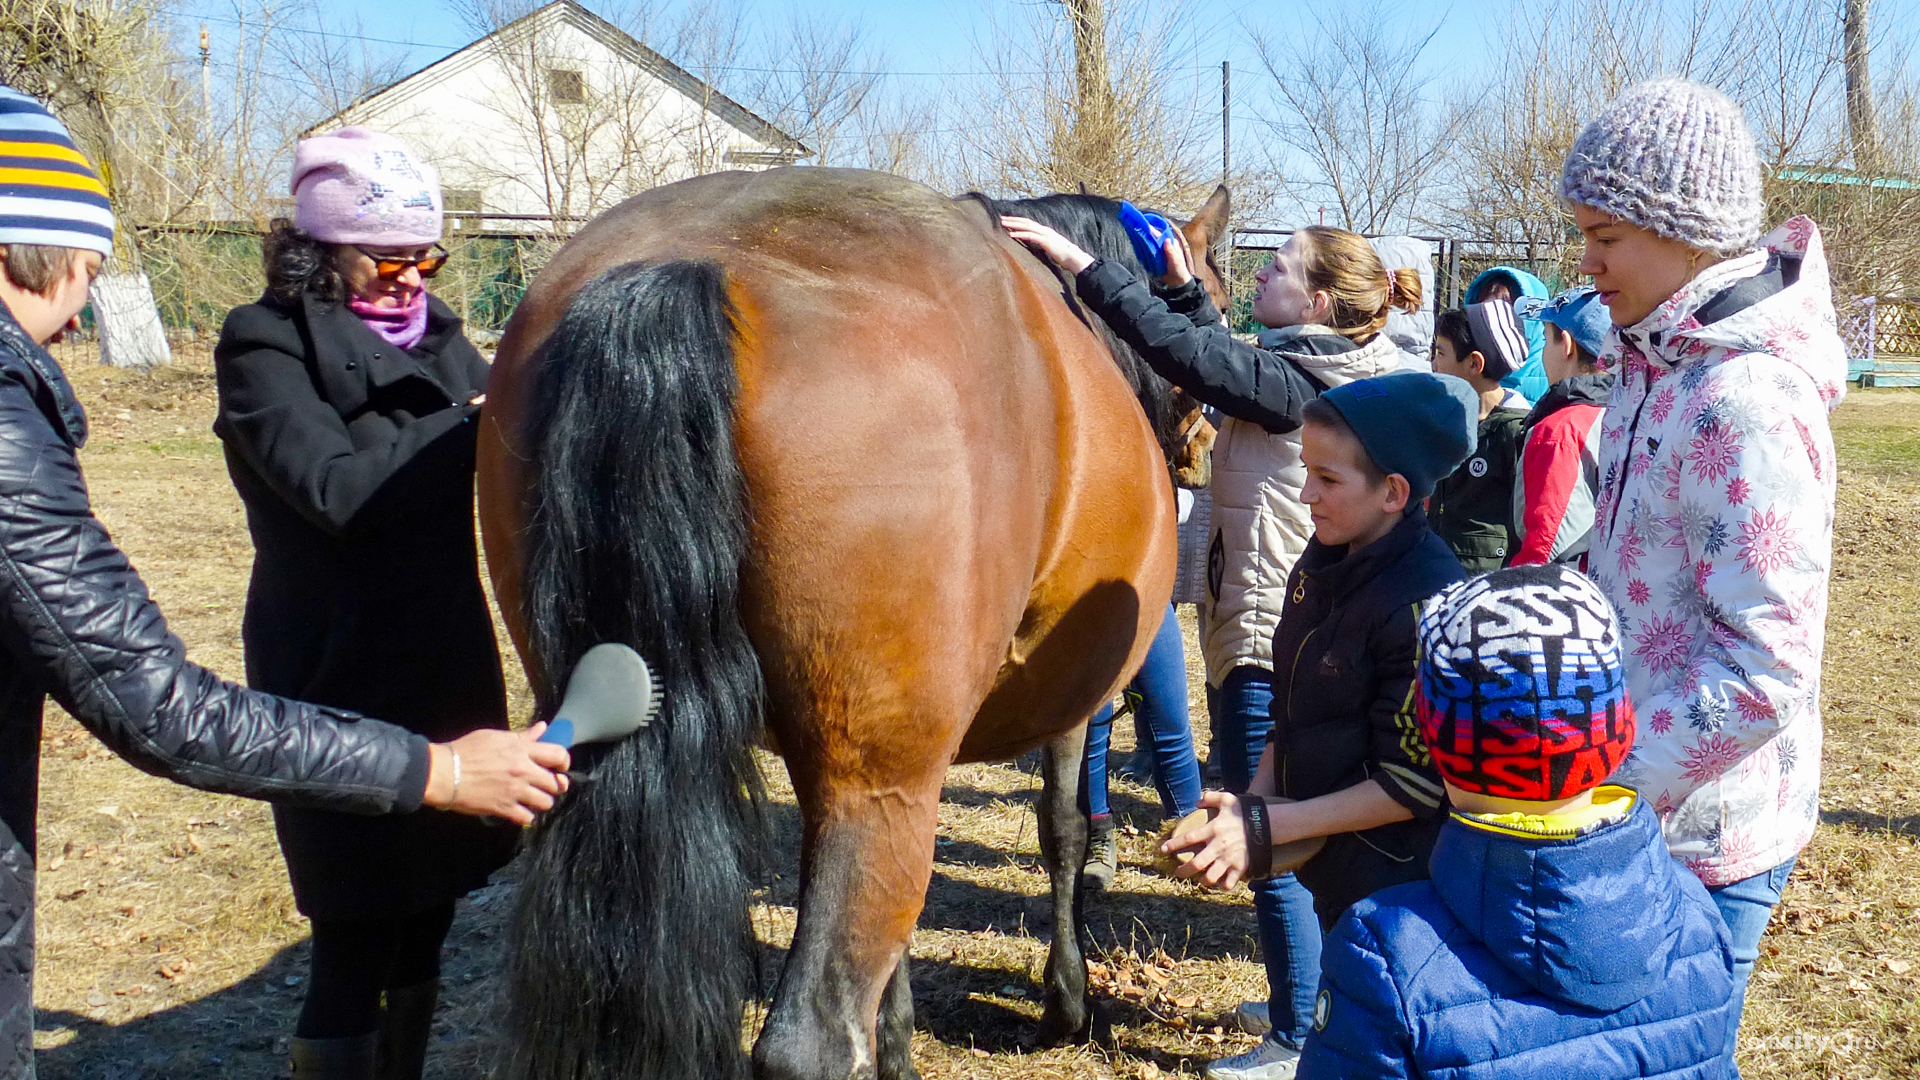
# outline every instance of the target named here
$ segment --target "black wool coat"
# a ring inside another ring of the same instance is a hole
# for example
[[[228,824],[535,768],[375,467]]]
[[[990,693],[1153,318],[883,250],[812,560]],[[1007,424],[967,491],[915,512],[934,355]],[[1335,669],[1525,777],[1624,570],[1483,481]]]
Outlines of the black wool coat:
[[[48,695],[112,749],[145,771],[207,790],[286,800],[365,814],[410,811],[421,804],[429,772],[427,740],[389,725],[248,691],[190,662],[133,568],[94,516],[76,453],[86,438],[86,418],[62,371],[0,304],[0,1080],[27,1080],[33,1076],[34,842],[42,713]]]
[[[463,335],[461,319],[430,297],[427,335],[413,350],[401,350],[376,335],[348,307],[307,296],[291,306],[266,298],[230,312],[214,354],[220,404],[214,430],[223,441],[230,475],[245,507],[256,552],[243,627],[248,680],[254,687],[382,717],[441,742],[481,727],[506,727],[506,700],[498,651],[479,575],[472,504],[478,406],[466,404],[485,389],[489,367]],[[518,830],[498,823],[436,811],[378,820],[276,806],[276,827],[301,912],[318,919],[398,916],[442,904],[479,886],[511,856]]]

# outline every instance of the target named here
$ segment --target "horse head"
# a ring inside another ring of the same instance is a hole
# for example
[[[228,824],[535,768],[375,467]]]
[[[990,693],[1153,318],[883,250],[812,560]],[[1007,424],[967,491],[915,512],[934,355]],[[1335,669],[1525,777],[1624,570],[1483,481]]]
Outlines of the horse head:
[[[1101,337],[1141,403],[1164,454],[1182,478],[1196,476],[1204,470],[1200,463],[1211,440],[1211,426],[1198,416],[1199,406],[1193,398],[1154,372],[1134,349],[1096,318],[1087,318],[1090,328]],[[994,216],[1020,215],[1051,226],[1090,253],[1123,266],[1143,282],[1150,276],[1139,260],[1119,218],[1120,202],[1093,194],[1056,193],[1028,199],[995,200],[976,194],[968,196],[983,202]],[[1215,248],[1225,232],[1231,197],[1225,185],[1218,187],[1194,217],[1184,221],[1173,219],[1195,276],[1217,306],[1226,311],[1227,295]],[[1064,290],[1072,303],[1071,284]]]
[[[1156,375],[1136,351],[1098,319],[1092,319],[1074,303],[1072,282],[1064,282],[1068,301],[1100,338],[1131,385],[1180,486],[1206,486],[1208,455],[1213,443],[1213,428],[1200,413],[1200,406],[1187,392]],[[1119,202],[1096,194],[1056,192],[1035,198],[996,200],[976,193],[966,197],[983,203],[996,218],[1013,212],[1053,228],[1092,254],[1127,267],[1141,282],[1149,279],[1119,219]],[[1166,214],[1187,253],[1187,264],[1218,309],[1227,310],[1227,287],[1215,249],[1227,231],[1227,218],[1233,197],[1221,183],[1198,212],[1184,221]]]

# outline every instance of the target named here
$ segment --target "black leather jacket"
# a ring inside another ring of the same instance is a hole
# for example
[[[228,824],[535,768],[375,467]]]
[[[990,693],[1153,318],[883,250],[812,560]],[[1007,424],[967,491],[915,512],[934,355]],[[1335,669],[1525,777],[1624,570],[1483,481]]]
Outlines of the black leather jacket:
[[[48,694],[113,750],[147,772],[204,789],[362,813],[405,812],[420,806],[428,773],[428,740],[387,724],[250,691],[190,662],[129,562],[94,515],[76,454],[86,435],[85,416],[61,370],[0,304],[0,1078],[32,1077],[33,852],[42,706]]]

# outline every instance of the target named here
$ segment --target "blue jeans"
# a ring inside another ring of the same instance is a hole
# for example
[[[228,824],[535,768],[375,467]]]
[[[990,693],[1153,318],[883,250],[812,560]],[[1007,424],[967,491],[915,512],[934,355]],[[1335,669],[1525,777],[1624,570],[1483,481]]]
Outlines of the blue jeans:
[[[1153,753],[1155,782],[1165,815],[1179,817],[1198,807],[1201,783],[1189,722],[1187,677],[1182,633],[1173,608],[1170,604],[1141,669],[1124,692],[1133,706],[1137,733],[1141,733]],[[1080,795],[1080,808],[1094,818],[1110,813],[1107,765],[1107,757],[1114,712],[1111,703],[1104,705],[1089,724]]]
[[[1322,937],[1311,894],[1291,872],[1251,884],[1259,938],[1270,987],[1269,1007],[1274,1039],[1298,1050],[1311,1027],[1320,974]],[[1213,734],[1212,759],[1219,763],[1227,790],[1244,793],[1258,765],[1271,725],[1272,678],[1269,671],[1252,665],[1235,666],[1218,689],[1208,686],[1208,705]]]
[[[1768,871],[1719,887],[1710,887],[1708,891],[1730,932],[1735,965],[1733,974],[1734,988],[1727,1033],[1727,1055],[1731,1080],[1738,1080],[1739,1072],[1733,1057],[1738,1027],[1753,966],[1759,955],[1759,945],[1774,909],[1778,905],[1797,856]]]

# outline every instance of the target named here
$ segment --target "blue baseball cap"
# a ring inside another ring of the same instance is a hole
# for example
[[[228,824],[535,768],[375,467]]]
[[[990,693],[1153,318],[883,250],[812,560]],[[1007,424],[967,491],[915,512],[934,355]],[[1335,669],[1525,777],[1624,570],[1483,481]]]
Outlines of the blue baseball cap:
[[[1571,334],[1577,344],[1591,356],[1597,358],[1602,354],[1613,325],[1609,311],[1601,301],[1597,290],[1589,285],[1568,290],[1550,300],[1523,298],[1516,302],[1516,312],[1521,318],[1551,324]]]

